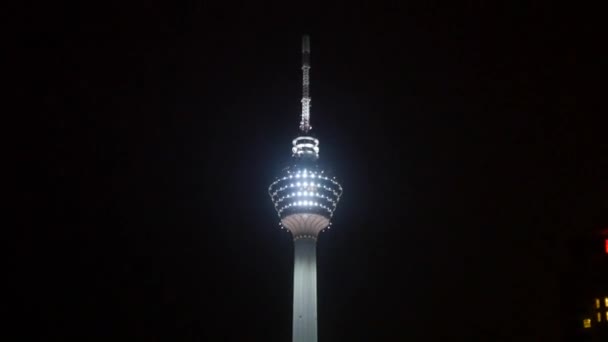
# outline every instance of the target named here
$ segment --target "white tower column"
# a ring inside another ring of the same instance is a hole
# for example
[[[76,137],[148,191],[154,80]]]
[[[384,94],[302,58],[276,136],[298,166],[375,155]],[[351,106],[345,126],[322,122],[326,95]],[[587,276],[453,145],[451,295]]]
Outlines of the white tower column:
[[[317,291],[316,268],[316,240],[312,237],[297,237],[294,242],[295,259],[294,264],[294,286],[293,309],[293,342],[317,342]]]

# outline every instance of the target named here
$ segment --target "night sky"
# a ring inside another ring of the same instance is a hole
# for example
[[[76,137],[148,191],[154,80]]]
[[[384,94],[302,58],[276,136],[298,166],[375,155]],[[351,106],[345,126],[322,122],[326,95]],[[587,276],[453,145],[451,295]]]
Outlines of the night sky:
[[[10,233],[9,296],[15,300],[11,324],[24,340],[67,341],[291,341],[293,243],[289,234],[281,228],[266,189],[290,157],[291,140],[298,134],[301,88],[300,35],[311,35],[312,58],[311,81],[313,133],[320,139],[321,161],[336,174],[345,189],[330,230],[321,234],[318,243],[319,341],[559,341],[563,331],[563,279],[569,264],[568,239],[608,224],[608,151],[604,77],[600,76],[602,16],[592,8],[533,5],[484,5],[482,1],[438,6],[429,2],[357,6],[350,4],[261,4],[215,6],[203,3],[178,4],[144,3],[60,4],[52,2],[27,9],[12,27],[14,48],[9,49],[11,116],[18,120],[4,127],[13,132],[17,171],[9,209],[19,219],[3,228]]]

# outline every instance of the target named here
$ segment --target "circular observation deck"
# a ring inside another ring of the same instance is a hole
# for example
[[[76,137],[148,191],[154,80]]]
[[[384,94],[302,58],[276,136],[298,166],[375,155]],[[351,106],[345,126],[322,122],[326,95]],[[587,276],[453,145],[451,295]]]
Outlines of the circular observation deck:
[[[328,226],[342,194],[342,187],[334,178],[328,176],[316,166],[302,166],[296,165],[285,169],[283,174],[269,186],[269,193],[283,225],[290,230],[295,239],[302,238],[316,238],[319,232]]]

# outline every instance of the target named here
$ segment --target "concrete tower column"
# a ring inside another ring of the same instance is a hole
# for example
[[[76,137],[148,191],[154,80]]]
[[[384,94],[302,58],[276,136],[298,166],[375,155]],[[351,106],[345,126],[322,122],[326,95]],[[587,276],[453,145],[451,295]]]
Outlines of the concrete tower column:
[[[293,342],[317,342],[317,299],[316,254],[316,239],[311,236],[305,237],[297,237],[294,241],[294,250],[295,254],[294,267],[294,283],[293,306]]]

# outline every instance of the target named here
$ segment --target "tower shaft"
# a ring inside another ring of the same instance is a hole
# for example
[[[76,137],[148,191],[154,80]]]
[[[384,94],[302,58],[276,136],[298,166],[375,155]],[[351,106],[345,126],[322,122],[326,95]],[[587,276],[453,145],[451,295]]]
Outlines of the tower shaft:
[[[307,237],[294,240],[295,261],[294,262],[294,283],[293,306],[293,342],[317,342],[317,293],[316,260],[316,239]]]

